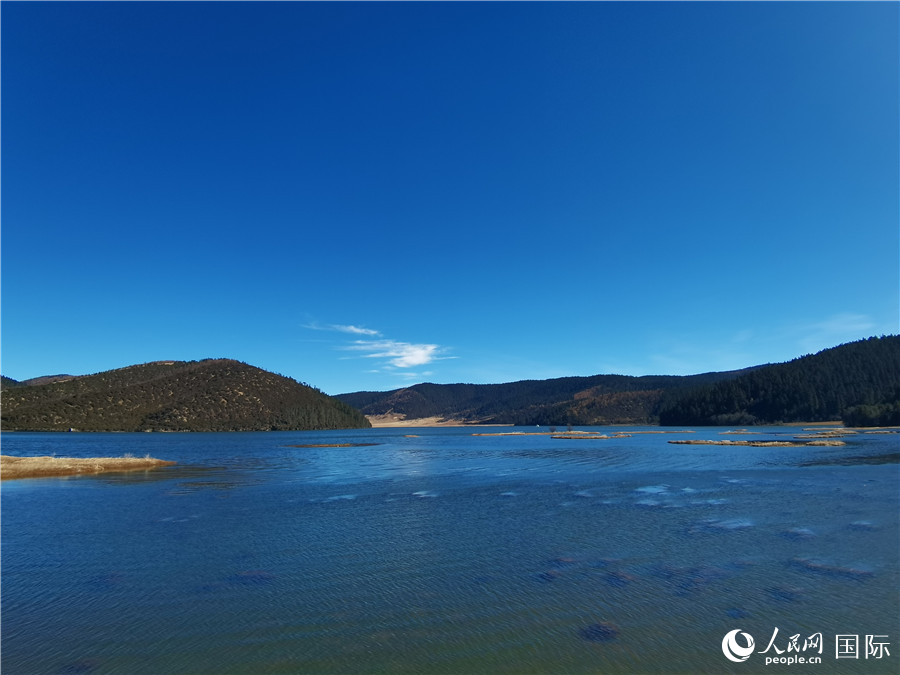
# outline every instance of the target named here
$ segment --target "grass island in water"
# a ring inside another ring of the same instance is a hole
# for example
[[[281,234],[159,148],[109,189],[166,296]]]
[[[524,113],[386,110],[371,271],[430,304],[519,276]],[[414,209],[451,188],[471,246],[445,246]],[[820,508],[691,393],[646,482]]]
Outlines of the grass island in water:
[[[0,478],[5,479],[63,476],[153,469],[158,467],[173,465],[177,462],[145,457],[110,457],[76,458],[43,456],[39,457],[19,457],[3,455],[0,459]]]

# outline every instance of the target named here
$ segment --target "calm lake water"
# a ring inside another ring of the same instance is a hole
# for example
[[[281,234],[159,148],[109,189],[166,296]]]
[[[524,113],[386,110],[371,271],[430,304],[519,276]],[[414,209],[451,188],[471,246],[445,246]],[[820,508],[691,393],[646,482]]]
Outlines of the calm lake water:
[[[756,428],[750,436],[721,436],[722,429],[698,429],[692,434],[640,434],[609,440],[561,440],[535,435],[475,436],[472,432],[524,430],[459,428],[208,434],[2,434],[3,454],[78,456],[150,455],[179,461],[177,466],[145,473],[8,481],[2,484],[2,668],[4,675],[39,673],[754,673],[780,671],[820,673],[896,673],[900,668],[900,478],[897,435],[857,434],[842,447],[772,448],[671,445],[672,438],[791,439],[799,428]],[[818,665],[764,665],[768,656],[797,656],[787,647],[795,634],[800,645],[821,632],[822,653],[811,647],[798,655],[822,657]],[[723,654],[723,637],[735,628],[754,637],[756,652],[740,664]],[[859,658],[836,658],[836,635],[859,636]],[[865,657],[866,634],[887,645],[888,655]],[[376,445],[318,448],[290,446],[340,443]]]

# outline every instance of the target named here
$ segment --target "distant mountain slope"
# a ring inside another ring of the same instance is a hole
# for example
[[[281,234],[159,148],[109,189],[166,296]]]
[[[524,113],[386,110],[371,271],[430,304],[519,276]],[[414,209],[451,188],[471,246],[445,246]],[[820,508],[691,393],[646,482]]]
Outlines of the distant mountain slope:
[[[73,379],[77,376],[66,374],[42,376],[21,381],[19,384],[25,386],[30,386],[54,383],[57,382],[62,382]]]
[[[83,431],[221,431],[244,430],[296,430],[369,427],[369,423],[359,411],[315,389],[291,379],[231,359],[211,359],[191,362],[154,362],[83,376],[55,376],[19,382],[2,379],[2,430],[67,430],[71,428]]]
[[[475,423],[565,425],[639,424],[690,425],[726,425],[799,421],[832,421],[847,413],[847,422],[865,420],[886,423],[900,413],[900,336],[886,336],[847,344],[786,363],[757,366],[743,370],[688,376],[644,376],[601,375],[486,385],[460,384],[439,385],[427,383],[385,392],[359,392],[338,395],[339,399],[371,415],[404,415],[407,419],[437,417]]]
[[[780,422],[837,420],[851,413],[858,414],[847,423],[865,424],[867,407],[872,408],[873,419],[890,419],[889,410],[900,410],[900,336],[885,336],[845,344],[781,364],[769,365],[730,380],[702,387],[664,401],[660,411],[660,423],[666,425],[743,425]]]
[[[622,423],[639,424],[655,423],[659,405],[665,392],[701,384],[733,378],[746,371],[735,371],[691,376],[646,376],[598,375],[586,377],[570,377],[545,380],[529,380],[500,384],[455,384],[441,385],[428,383],[386,392],[360,392],[337,395],[339,399],[369,415],[398,414],[408,418],[440,417],[474,423],[533,425],[593,425]]]

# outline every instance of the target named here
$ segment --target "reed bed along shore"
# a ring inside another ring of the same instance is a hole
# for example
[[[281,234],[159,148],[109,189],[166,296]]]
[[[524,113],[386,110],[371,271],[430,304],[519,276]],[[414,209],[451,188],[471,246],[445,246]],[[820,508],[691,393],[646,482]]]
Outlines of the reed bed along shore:
[[[796,447],[819,446],[842,446],[846,443],[840,440],[826,439],[820,440],[812,440],[803,442],[795,441],[784,441],[762,440],[757,441],[743,440],[739,441],[729,440],[669,440],[668,443],[673,444],[698,445],[737,446],[758,447]]]
[[[0,459],[0,479],[67,476],[154,469],[159,467],[173,465],[177,462],[145,457],[109,457],[77,458],[44,456],[38,457],[19,457],[2,455]]]
[[[601,434],[597,435],[586,435],[564,434],[551,435],[550,438],[554,439],[571,440],[597,440],[620,439],[631,437],[631,434],[621,433],[620,434],[610,435]]]
[[[577,437],[592,438],[622,438],[637,434],[671,434],[696,433],[692,430],[639,430],[623,429],[623,431],[617,432],[613,436],[603,435],[598,435],[597,432],[581,430],[570,430],[563,432],[555,430],[535,432],[530,431],[492,432],[480,432],[472,433],[472,436],[550,436],[554,438],[573,438]]]

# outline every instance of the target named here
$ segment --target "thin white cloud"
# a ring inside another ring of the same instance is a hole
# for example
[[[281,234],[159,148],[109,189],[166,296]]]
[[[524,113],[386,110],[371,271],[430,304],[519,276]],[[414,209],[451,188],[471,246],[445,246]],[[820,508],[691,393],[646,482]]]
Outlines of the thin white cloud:
[[[379,331],[353,325],[339,325],[335,324],[328,327],[336,331],[359,335],[376,336],[382,335]]]
[[[409,381],[417,380],[421,381],[425,378],[431,376],[433,373],[430,371],[415,372],[413,371],[399,371],[392,374]]]
[[[621,370],[629,374],[644,374],[691,375],[709,372],[734,370],[761,364],[754,352],[756,341],[751,330],[743,329],[729,335],[714,338],[686,335],[667,335],[665,339],[656,345],[656,350],[649,353],[646,363],[641,366]]]
[[[431,362],[438,358],[440,351],[440,346],[433,344],[417,344],[385,339],[381,340],[358,340],[344,348],[352,351],[367,352],[363,355],[367,358],[387,359],[388,364],[396,368],[406,368],[422,366]]]
[[[844,312],[835,314],[801,329],[805,334],[799,341],[801,347],[806,353],[818,351],[871,336],[876,330],[877,324],[867,315]]]
[[[659,345],[648,355],[648,363],[654,372],[675,375],[687,375],[707,372],[732,370],[769,363],[779,363],[874,335],[879,332],[877,322],[870,316],[858,313],[842,312],[818,319],[786,326],[769,326],[767,331],[742,329],[729,336],[712,339],[708,336],[667,336],[664,346]],[[647,369],[639,367],[630,369],[619,368],[631,375]]]
[[[356,335],[377,336],[381,335],[380,331],[354,325],[332,324],[320,324],[314,320],[303,325],[303,327],[311,330],[322,331],[327,331],[347,333]]]
[[[352,324],[323,324],[313,321],[306,324],[305,327],[312,330],[337,332],[374,339],[358,339],[339,346],[340,350],[356,352],[358,357],[381,360],[376,367],[365,372],[391,374],[409,379],[432,375],[432,371],[411,371],[410,368],[417,368],[441,359],[456,358],[443,355],[446,349],[436,344],[424,343],[413,343],[384,338],[380,331]]]
[[[848,313],[841,313],[831,316],[814,326],[821,331],[832,334],[856,334],[862,331],[868,331],[875,327],[874,321],[867,315]]]

